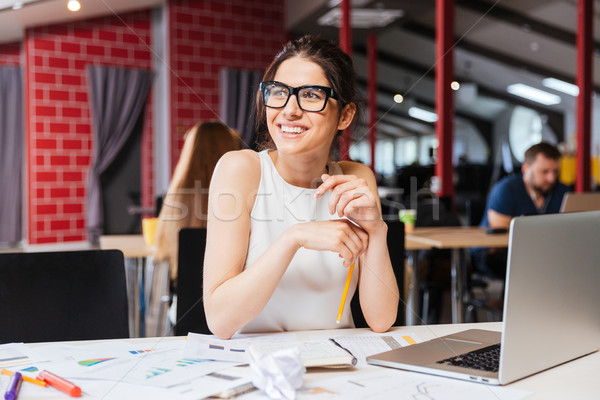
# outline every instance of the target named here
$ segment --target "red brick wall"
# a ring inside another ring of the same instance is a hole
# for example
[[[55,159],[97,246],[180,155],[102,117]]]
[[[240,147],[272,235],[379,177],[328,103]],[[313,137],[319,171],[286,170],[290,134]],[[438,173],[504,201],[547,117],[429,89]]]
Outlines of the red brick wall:
[[[123,15],[119,17],[109,17],[27,30],[25,42],[26,122],[28,156],[28,239],[31,244],[77,241],[87,240],[85,217],[87,183],[87,176],[91,161],[92,143],[90,109],[88,99],[88,84],[85,69],[88,64],[114,65],[147,69],[151,69],[150,30],[150,11]],[[142,191],[145,201],[153,198],[151,161],[152,141],[151,107],[148,106],[142,144]]]
[[[182,145],[185,131],[199,121],[218,118],[219,108],[219,70],[224,67],[244,69],[264,70],[285,42],[284,13],[284,0],[201,0],[178,0],[169,2],[171,87],[172,149],[171,159],[173,168],[177,161]]]
[[[24,43],[0,45],[0,64],[23,64],[25,86],[28,199],[26,204],[28,217],[27,230],[29,244],[81,241],[87,239],[85,215],[88,170],[90,166],[92,144],[88,89],[85,66],[92,63],[151,69],[150,32],[151,11],[135,13],[58,25],[28,29]],[[219,98],[219,71],[223,67],[263,70],[286,39],[284,31],[284,2],[280,0],[170,0],[168,5],[171,99],[171,166],[176,164],[182,144],[184,131],[198,121],[218,118]],[[142,144],[142,205],[152,207],[154,202],[152,121],[151,100],[148,101]]]
[[[8,44],[0,44],[0,65],[20,65],[21,43],[10,43]]]

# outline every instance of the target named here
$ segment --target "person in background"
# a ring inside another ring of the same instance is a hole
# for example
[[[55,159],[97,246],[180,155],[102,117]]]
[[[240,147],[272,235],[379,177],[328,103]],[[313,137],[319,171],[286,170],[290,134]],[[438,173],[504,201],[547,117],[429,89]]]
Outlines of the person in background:
[[[568,187],[558,182],[560,151],[554,146],[545,142],[541,142],[532,146],[526,151],[520,174],[510,175],[497,182],[492,189],[488,197],[485,211],[480,226],[485,228],[500,229],[508,229],[512,218],[525,215],[551,214],[559,212],[564,194],[568,191]],[[475,249],[473,253],[475,262],[475,266],[478,271],[489,277],[504,279],[506,271],[506,251],[501,251],[494,249]]]
[[[209,328],[218,337],[226,339],[237,333],[343,328],[355,327],[348,307],[338,325],[336,318],[349,267],[356,262],[348,300],[359,287],[362,311],[369,326],[376,332],[386,331],[395,322],[399,295],[386,244],[387,226],[383,220],[374,176],[368,167],[359,163],[332,161],[331,155],[341,132],[351,124],[361,104],[352,60],[333,42],[314,36],[306,36],[286,44],[266,71],[257,94],[257,118],[258,134],[266,135],[265,151],[243,150],[226,154],[216,167],[210,187],[208,231],[204,271],[204,304]]]
[[[241,149],[241,140],[235,131],[218,121],[207,121],[195,125],[187,131],[184,137],[184,144],[160,212],[156,235],[156,249],[154,260],[160,262],[169,262],[169,273],[172,285],[176,283],[178,259],[178,233],[181,228],[188,227],[206,227],[206,220],[208,205],[208,188],[214,168],[221,156],[230,151]]]

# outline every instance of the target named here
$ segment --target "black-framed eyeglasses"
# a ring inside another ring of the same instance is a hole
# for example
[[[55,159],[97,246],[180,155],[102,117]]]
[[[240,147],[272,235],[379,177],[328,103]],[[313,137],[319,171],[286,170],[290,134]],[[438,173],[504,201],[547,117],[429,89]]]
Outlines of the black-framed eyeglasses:
[[[263,103],[266,107],[273,108],[282,108],[286,106],[289,99],[292,95],[296,95],[298,105],[302,110],[310,112],[321,112],[325,107],[329,98],[337,99],[337,96],[333,89],[325,86],[315,85],[306,85],[298,87],[292,87],[280,82],[274,81],[260,82],[260,90]]]

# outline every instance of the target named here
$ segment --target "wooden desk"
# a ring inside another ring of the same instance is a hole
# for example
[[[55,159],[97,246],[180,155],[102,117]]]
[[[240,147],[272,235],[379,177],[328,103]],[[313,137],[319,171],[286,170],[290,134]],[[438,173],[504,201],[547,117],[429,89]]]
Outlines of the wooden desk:
[[[100,249],[117,249],[123,252],[125,258],[144,258],[154,253],[152,247],[147,245],[142,235],[140,234],[134,234],[132,235],[104,235],[100,237]]]
[[[433,248],[434,246],[426,242],[424,242],[418,239],[414,239],[411,235],[412,234],[407,234],[405,238],[405,250],[408,251],[412,251],[425,250]]]
[[[126,265],[126,271],[128,279],[128,292],[131,287],[134,294],[130,297],[130,302],[133,306],[129,308],[134,315],[132,327],[131,325],[133,337],[144,337],[146,332],[145,316],[146,312],[145,279],[145,273],[146,257],[153,254],[153,248],[147,245],[141,234],[133,235],[104,235],[100,237],[100,249],[116,249],[121,251],[126,259],[132,259],[134,266],[133,278],[131,281],[131,273],[128,273]]]
[[[423,228],[417,228],[411,233],[406,235],[406,241],[418,242],[424,245],[429,245],[433,248],[446,249],[452,249],[451,272],[452,310],[452,319],[454,323],[459,323],[463,322],[464,290],[463,283],[466,279],[464,269],[460,260],[460,249],[484,247],[507,247],[509,240],[509,233],[497,234],[489,234],[483,229],[476,227],[425,227]]]
[[[424,245],[428,244],[435,248],[446,249],[484,247],[507,247],[508,243],[508,233],[494,234],[488,234],[485,229],[477,227],[424,227],[422,228],[417,228],[411,233],[406,235],[407,239]]]
[[[600,368],[600,353],[596,352],[589,355],[555,367],[518,381],[505,387],[533,392],[526,400],[596,399],[600,391],[600,382],[597,378],[597,372]],[[472,328],[500,331],[503,323],[495,322],[491,323],[436,325],[401,327],[395,327],[391,330],[417,335],[421,340],[429,340],[433,338]],[[381,367],[369,366],[364,368],[336,370],[314,369],[307,372],[304,376],[305,383],[313,383],[336,376],[349,375],[358,376],[362,373],[375,370]],[[297,332],[298,340],[308,340],[312,334],[325,335],[332,334],[339,335],[346,334],[367,333],[372,331],[366,329],[342,329],[331,331],[309,331]],[[43,399],[54,400],[62,400],[70,398],[61,392],[50,389]],[[28,400],[37,398],[29,395],[31,387],[24,384],[19,395],[19,400]],[[180,342],[183,350],[185,337],[167,337],[154,339],[158,341]],[[77,346],[92,345],[100,341],[90,341],[86,342],[70,342],[69,344]],[[143,339],[126,339],[132,343],[148,343],[149,338]],[[86,392],[86,385],[93,384],[93,379],[86,383],[80,383],[82,390]],[[466,382],[470,385],[474,385],[481,389],[482,384]],[[156,388],[157,395],[165,389]],[[166,392],[164,398],[176,398],[171,396]],[[29,346],[35,347],[41,344],[29,344]],[[448,382],[459,382],[448,378]],[[399,375],[406,372],[398,371]],[[136,398],[132,392],[132,398]]]

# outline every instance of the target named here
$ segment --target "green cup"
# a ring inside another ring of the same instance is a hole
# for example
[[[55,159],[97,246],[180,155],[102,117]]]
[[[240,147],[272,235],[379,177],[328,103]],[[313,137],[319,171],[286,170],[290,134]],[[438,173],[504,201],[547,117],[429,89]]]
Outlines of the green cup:
[[[399,220],[404,223],[405,227],[405,232],[412,232],[414,228],[416,217],[416,210],[414,209],[404,209],[399,211]]]

